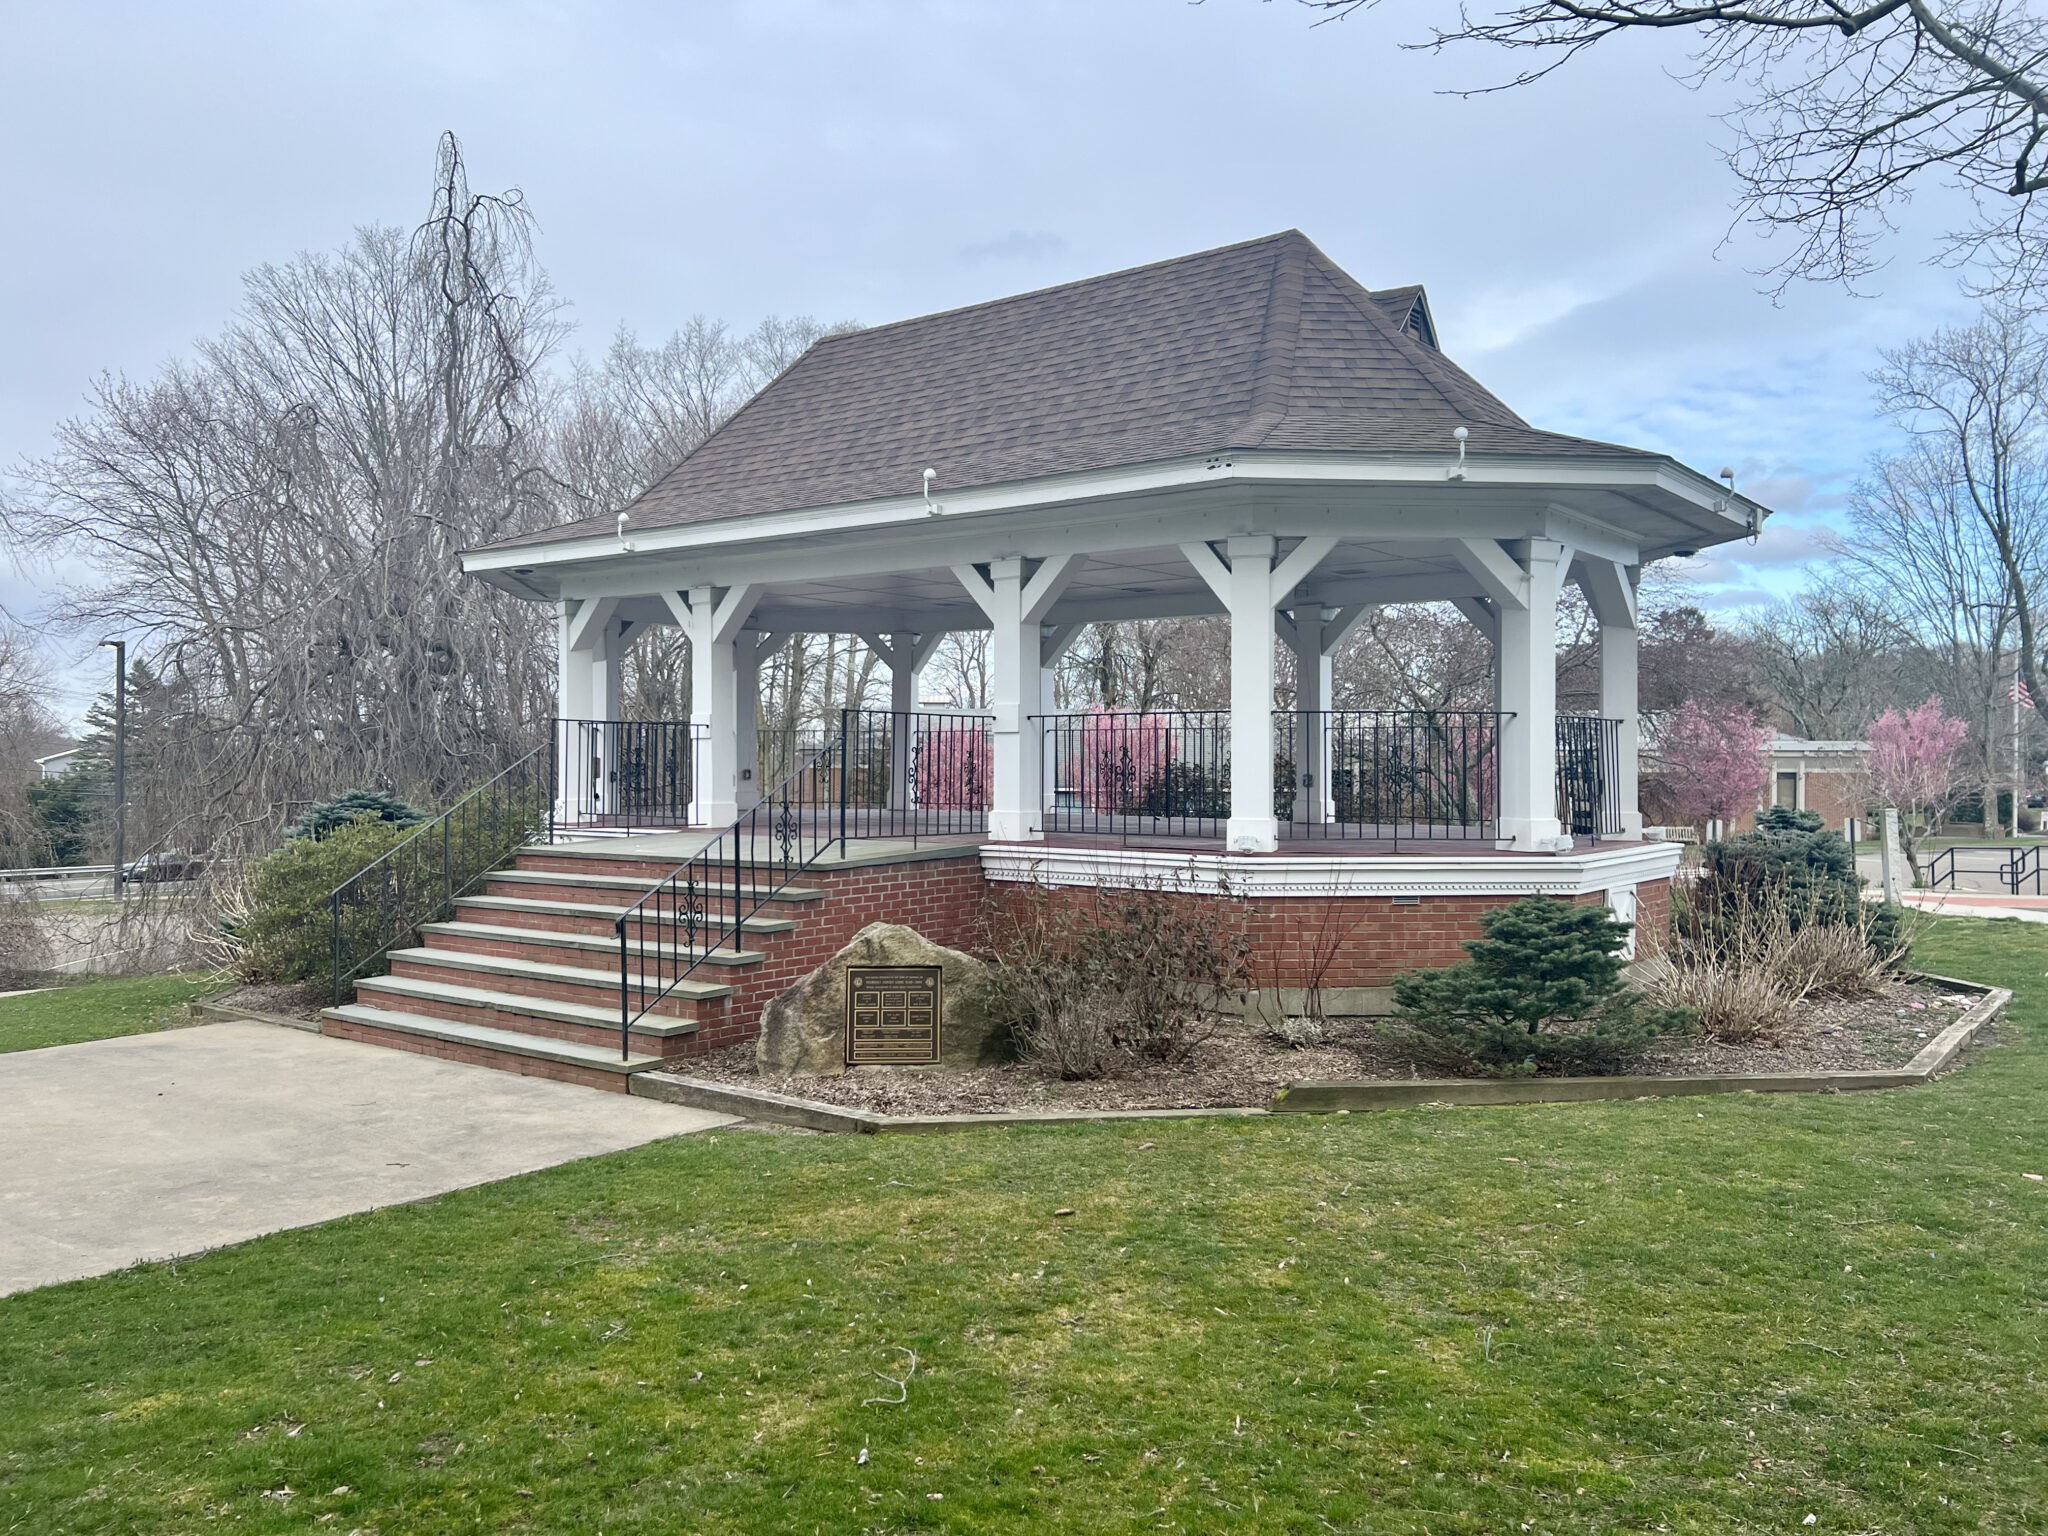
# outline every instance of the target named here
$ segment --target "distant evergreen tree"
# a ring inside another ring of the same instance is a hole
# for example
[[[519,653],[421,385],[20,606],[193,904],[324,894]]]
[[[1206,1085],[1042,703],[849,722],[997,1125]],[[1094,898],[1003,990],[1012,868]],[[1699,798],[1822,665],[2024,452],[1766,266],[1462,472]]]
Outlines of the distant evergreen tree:
[[[354,789],[311,807],[287,832],[287,838],[321,840],[339,828],[364,820],[373,820],[405,826],[416,826],[428,820],[425,812],[384,791],[371,789]]]

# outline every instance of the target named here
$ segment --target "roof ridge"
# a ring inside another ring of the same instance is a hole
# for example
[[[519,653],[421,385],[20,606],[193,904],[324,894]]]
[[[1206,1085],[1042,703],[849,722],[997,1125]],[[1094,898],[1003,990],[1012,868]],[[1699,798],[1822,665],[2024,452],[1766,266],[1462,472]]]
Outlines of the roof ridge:
[[[1256,448],[1289,415],[1301,326],[1305,276],[1301,247],[1309,244],[1304,236],[1298,246],[1291,242],[1276,249],[1268,288],[1263,332],[1252,373],[1253,392],[1249,413],[1233,435],[1245,448]]]

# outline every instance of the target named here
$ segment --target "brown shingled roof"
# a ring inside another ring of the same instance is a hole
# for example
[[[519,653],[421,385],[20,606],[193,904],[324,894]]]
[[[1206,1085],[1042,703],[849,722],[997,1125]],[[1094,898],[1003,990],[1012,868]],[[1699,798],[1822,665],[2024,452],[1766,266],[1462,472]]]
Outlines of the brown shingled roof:
[[[1368,292],[1296,230],[1257,240],[996,301],[823,339],[630,507],[635,530],[917,494],[925,466],[936,467],[939,491],[1232,450],[1449,451],[1454,427],[1469,427],[1471,453],[1608,454],[1635,452],[1534,430],[1432,345],[1420,288]],[[610,529],[609,519],[587,519],[506,542],[533,545]]]

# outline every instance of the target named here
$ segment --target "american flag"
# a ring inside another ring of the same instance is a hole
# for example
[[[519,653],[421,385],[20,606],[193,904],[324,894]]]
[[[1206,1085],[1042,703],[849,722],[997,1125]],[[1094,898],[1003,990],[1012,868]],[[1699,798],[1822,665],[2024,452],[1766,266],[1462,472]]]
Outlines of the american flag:
[[[2012,684],[2008,691],[2008,701],[2030,708],[2034,705],[2023,677],[2016,673]]]

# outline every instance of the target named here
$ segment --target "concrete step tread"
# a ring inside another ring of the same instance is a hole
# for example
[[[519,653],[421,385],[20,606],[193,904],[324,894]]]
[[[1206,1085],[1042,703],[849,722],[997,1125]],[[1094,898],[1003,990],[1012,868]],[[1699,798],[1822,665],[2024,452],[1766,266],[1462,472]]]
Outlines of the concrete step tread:
[[[423,924],[420,930],[460,938],[587,949],[594,956],[608,956],[611,964],[599,966],[615,983],[619,941],[611,935],[557,935],[545,930],[451,922]],[[684,958],[715,967],[754,966],[765,959],[763,951],[722,947],[707,952],[700,946],[642,944],[629,932],[628,944],[632,955],[665,959]],[[430,950],[433,955],[464,955],[478,959],[515,960],[520,957],[493,956],[456,948]],[[524,963],[559,970],[579,970],[554,962],[532,961]],[[422,951],[409,950],[402,953],[415,957]],[[592,971],[569,979],[580,979]]]
[[[597,1007],[560,1000],[421,979],[388,975],[364,978],[357,983],[358,994],[368,993],[433,1000],[617,1031],[619,1020],[617,1006]],[[636,1023],[633,1032],[654,1036],[694,1033],[698,1027],[696,1021],[649,1013]],[[731,990],[722,987],[716,989],[721,995]]]
[[[490,881],[553,885],[570,885],[597,889],[634,892],[636,898],[654,888],[656,882],[636,876],[606,875],[578,872],[513,869],[493,872],[489,877]],[[770,893],[762,887],[741,885],[742,899],[768,899],[780,902],[808,902],[824,899],[824,890],[812,887],[788,886]],[[699,885],[699,891],[730,898],[733,888],[731,883],[711,882]]]
[[[660,1066],[665,1058],[649,1055],[621,1056],[616,1047],[606,1047],[390,1010],[359,1003],[323,1010],[323,1017],[454,1043],[460,1043],[526,1057],[548,1060],[624,1074],[643,1072]]]
[[[522,912],[551,915],[597,916],[615,919],[625,911],[626,907],[595,903],[565,902],[534,898],[481,895],[457,897],[456,907],[478,907],[489,911]],[[791,931],[799,925],[797,919],[756,916],[745,918],[741,928],[748,933],[778,933]],[[520,929],[519,932],[555,931]]]

